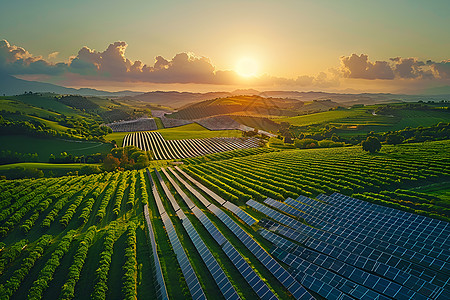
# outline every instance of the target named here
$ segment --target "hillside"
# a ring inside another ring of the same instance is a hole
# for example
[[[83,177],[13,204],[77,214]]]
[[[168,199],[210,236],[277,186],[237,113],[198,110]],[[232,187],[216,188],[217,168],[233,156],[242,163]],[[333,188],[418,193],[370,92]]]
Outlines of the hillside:
[[[325,125],[338,127],[343,131],[353,135],[364,134],[370,131],[381,132],[400,130],[408,127],[429,126],[434,125],[440,122],[450,122],[450,112],[447,108],[450,103],[429,103],[425,104],[417,103],[411,103],[409,104],[375,105],[362,107],[358,106],[345,109],[345,108],[328,111],[293,117],[271,119],[275,122],[279,123],[286,122],[301,129],[310,126],[317,128],[327,126]]]
[[[290,99],[270,98],[266,98],[258,96],[232,96],[232,97],[213,99],[200,102],[188,105],[181,108],[176,112],[170,115],[169,117],[181,119],[198,119],[216,115],[241,113],[242,114],[254,114],[266,116],[290,116],[295,115],[295,111],[303,106],[303,102]]]

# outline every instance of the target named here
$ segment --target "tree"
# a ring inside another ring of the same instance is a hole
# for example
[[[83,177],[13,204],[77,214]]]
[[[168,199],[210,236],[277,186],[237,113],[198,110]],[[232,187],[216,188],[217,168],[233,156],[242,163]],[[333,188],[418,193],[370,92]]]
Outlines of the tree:
[[[366,140],[361,143],[362,147],[363,150],[373,154],[381,149],[381,144],[377,137],[369,136]]]
[[[108,154],[103,163],[103,165],[104,169],[108,171],[112,171],[116,169],[120,164],[120,160],[119,159],[115,157],[110,153],[111,154]]]
[[[386,143],[391,145],[395,145],[400,144],[404,141],[404,137],[401,135],[393,133],[394,134],[388,134],[386,137]]]

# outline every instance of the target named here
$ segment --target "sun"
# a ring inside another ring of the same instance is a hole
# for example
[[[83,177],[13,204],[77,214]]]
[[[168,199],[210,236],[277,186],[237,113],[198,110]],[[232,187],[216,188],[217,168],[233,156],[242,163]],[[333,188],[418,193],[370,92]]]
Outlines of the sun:
[[[253,59],[246,57],[241,59],[237,62],[236,66],[236,70],[237,74],[243,77],[252,77],[256,75],[257,75],[258,70],[258,66],[257,62]]]

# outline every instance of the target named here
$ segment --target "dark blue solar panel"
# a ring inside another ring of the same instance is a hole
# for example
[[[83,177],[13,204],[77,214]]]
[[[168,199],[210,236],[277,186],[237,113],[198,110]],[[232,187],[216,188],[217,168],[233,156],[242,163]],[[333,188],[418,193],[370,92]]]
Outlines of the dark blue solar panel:
[[[182,272],[184,276],[190,292],[193,299],[206,299],[203,291],[196,275],[193,269],[178,237],[171,221],[165,210],[158,192],[154,184],[152,191],[156,202],[170,242],[175,253]]]
[[[208,208],[217,216],[256,257],[295,297],[308,297],[312,298],[306,290],[277,262],[238,225],[227,215],[222,210],[211,204]]]
[[[234,213],[241,219],[250,226],[254,225],[256,222],[256,220],[237,206],[232,203],[228,201],[224,203],[223,206]]]
[[[181,196],[183,200],[190,209],[192,209],[195,205],[179,186],[168,173],[164,168],[161,168],[161,170],[165,175],[166,177],[174,187],[179,195]]]

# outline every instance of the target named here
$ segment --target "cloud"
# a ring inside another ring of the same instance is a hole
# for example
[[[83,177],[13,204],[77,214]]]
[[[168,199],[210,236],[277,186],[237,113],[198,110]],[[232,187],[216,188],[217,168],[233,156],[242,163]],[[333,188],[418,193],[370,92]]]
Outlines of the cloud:
[[[0,40],[0,73],[13,74],[11,75],[31,74],[59,75],[67,70],[67,65],[63,63],[52,64],[43,59],[42,56],[34,56],[26,50],[24,48],[11,45],[5,40]]]
[[[446,60],[441,62],[440,63],[428,61],[427,63],[430,65],[431,70],[433,74],[436,78],[445,79],[450,79],[450,60]]]
[[[47,58],[50,59],[48,60],[54,59],[61,53],[57,51],[54,52],[50,53]]]
[[[371,62],[365,54],[358,55],[353,53],[351,56],[341,56],[341,67],[339,70],[343,78],[368,79],[382,79],[386,80],[401,79],[412,79],[416,80],[423,79],[446,79],[450,78],[450,60],[446,60],[441,62],[434,62],[430,60],[425,62],[413,57],[405,58],[400,57],[390,58],[389,61],[381,61]]]
[[[156,56],[154,62],[147,64],[139,60],[132,61],[126,57],[127,43],[123,41],[112,42],[104,51],[98,51],[85,46],[81,48],[75,56],[71,56],[66,62],[53,63],[49,60],[56,60],[59,55],[57,51],[50,53],[46,59],[41,56],[35,56],[22,47],[11,45],[5,40],[0,40],[0,72],[12,75],[34,76],[34,80],[41,75],[44,80],[70,82],[73,86],[80,82],[102,82],[121,83],[132,82],[136,84],[192,84],[243,86],[250,86],[262,88],[279,87],[294,89],[331,89],[359,81],[373,84],[373,80],[377,80],[376,86],[380,86],[380,81],[394,83],[401,87],[400,81],[407,85],[417,86],[420,79],[422,83],[443,84],[447,84],[450,77],[450,60],[436,62],[431,60],[423,61],[416,58],[407,58],[397,57],[382,61],[370,61],[367,54],[344,56],[340,58],[342,66],[314,75],[302,75],[295,78],[276,77],[265,74],[258,77],[242,78],[233,70],[217,70],[209,58],[186,52],[178,53],[172,59]]]
[[[208,58],[196,56],[190,53],[180,53],[176,55],[169,61],[161,56],[157,56],[153,65],[147,65],[138,60],[133,62],[126,58],[125,52],[128,45],[124,42],[116,42],[109,45],[105,51],[100,52],[84,47],[79,51],[77,56],[71,60],[69,71],[83,75],[88,75],[109,78],[113,80],[138,81],[161,83],[189,83],[228,84],[224,79],[230,80],[222,76],[216,76],[214,67]]]
[[[382,61],[370,62],[367,55],[363,54],[359,56],[357,54],[353,54],[347,57],[345,56],[341,57],[341,69],[343,77],[348,78],[375,79],[394,79],[395,76],[393,71],[388,62]]]

